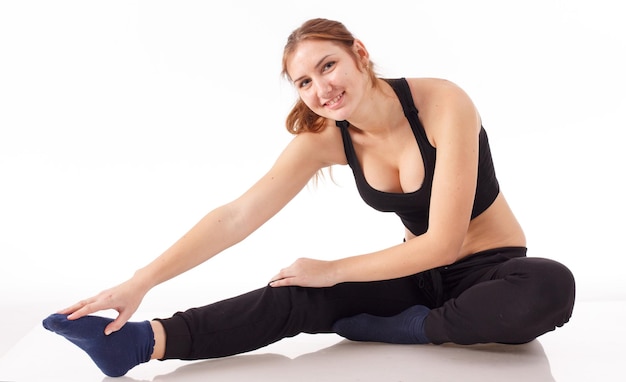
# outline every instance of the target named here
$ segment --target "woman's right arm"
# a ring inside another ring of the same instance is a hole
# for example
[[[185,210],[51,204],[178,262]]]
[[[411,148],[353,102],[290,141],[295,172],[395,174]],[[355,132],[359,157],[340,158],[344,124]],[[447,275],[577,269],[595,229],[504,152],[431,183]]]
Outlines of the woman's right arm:
[[[308,182],[319,169],[345,161],[340,137],[337,141],[335,129],[326,129],[319,133],[306,133],[296,136],[288,145],[278,158],[270,170],[240,197],[211,211],[161,255],[144,267],[136,271],[132,278],[121,284],[75,304],[58,313],[69,314],[69,319],[76,319],[88,314],[112,308],[120,314],[105,330],[106,334],[120,329],[136,310],[147,292],[155,286],[195,267],[242,240],[266,222],[288,203]]]

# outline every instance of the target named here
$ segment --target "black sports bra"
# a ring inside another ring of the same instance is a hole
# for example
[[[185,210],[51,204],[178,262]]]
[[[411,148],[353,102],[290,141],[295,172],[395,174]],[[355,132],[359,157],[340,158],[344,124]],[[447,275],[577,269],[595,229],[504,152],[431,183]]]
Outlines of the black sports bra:
[[[356,155],[350,134],[348,130],[349,122],[345,121],[336,121],[336,125],[340,128],[346,156],[355,178],[357,188],[363,200],[374,209],[385,212],[393,212],[398,215],[406,228],[416,235],[420,235],[426,232],[428,227],[430,200],[436,160],[436,149],[429,142],[424,129],[418,117],[418,111],[414,103],[408,84],[404,78],[386,80],[394,90],[400,101],[405,115],[411,127],[419,147],[424,165],[425,175],[422,186],[416,191],[405,193],[398,193],[386,192],[375,189],[368,184]],[[478,179],[471,219],[475,218],[487,209],[493,202],[499,193],[499,185],[496,177],[486,131],[481,127],[479,138],[479,158]]]

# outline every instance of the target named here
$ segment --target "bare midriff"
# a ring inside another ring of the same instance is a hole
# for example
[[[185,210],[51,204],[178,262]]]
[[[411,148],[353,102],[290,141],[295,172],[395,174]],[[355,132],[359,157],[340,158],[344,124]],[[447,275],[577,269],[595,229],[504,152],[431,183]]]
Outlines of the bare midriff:
[[[502,193],[500,193],[490,207],[477,217],[470,221],[469,227],[460,251],[459,259],[486,250],[504,247],[522,247],[526,246],[526,241],[524,233],[519,223],[514,215]],[[406,230],[406,239],[409,240],[417,236]]]

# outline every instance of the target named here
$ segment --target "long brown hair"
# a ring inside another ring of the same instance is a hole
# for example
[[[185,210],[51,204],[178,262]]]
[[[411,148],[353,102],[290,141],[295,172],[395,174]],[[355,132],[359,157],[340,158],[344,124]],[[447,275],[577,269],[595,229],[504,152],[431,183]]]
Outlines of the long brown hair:
[[[286,78],[291,81],[286,67],[288,59],[295,50],[300,42],[309,39],[328,41],[335,43],[343,47],[354,56],[354,59],[358,66],[359,58],[352,48],[355,38],[341,22],[320,18],[315,18],[305,22],[291,33],[284,48],[282,63],[282,75]],[[299,97],[286,119],[286,127],[289,132],[293,134],[299,134],[303,132],[318,132],[325,126],[326,118],[316,115]],[[376,84],[376,75],[373,69],[374,64],[370,61],[366,68],[370,77],[372,84]]]

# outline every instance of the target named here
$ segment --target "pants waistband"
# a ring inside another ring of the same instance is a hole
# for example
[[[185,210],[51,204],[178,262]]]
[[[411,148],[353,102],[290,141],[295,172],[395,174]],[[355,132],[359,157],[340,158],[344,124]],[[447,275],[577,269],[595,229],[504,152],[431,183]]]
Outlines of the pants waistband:
[[[517,257],[526,257],[527,247],[501,247],[478,252],[474,254],[465,257],[450,265],[431,269],[422,273],[420,276],[430,278],[432,285],[434,303],[438,306],[443,305],[443,294],[444,294],[442,273],[455,272],[463,269],[484,266],[490,264],[498,264]],[[425,283],[421,280],[420,287],[424,286]]]

